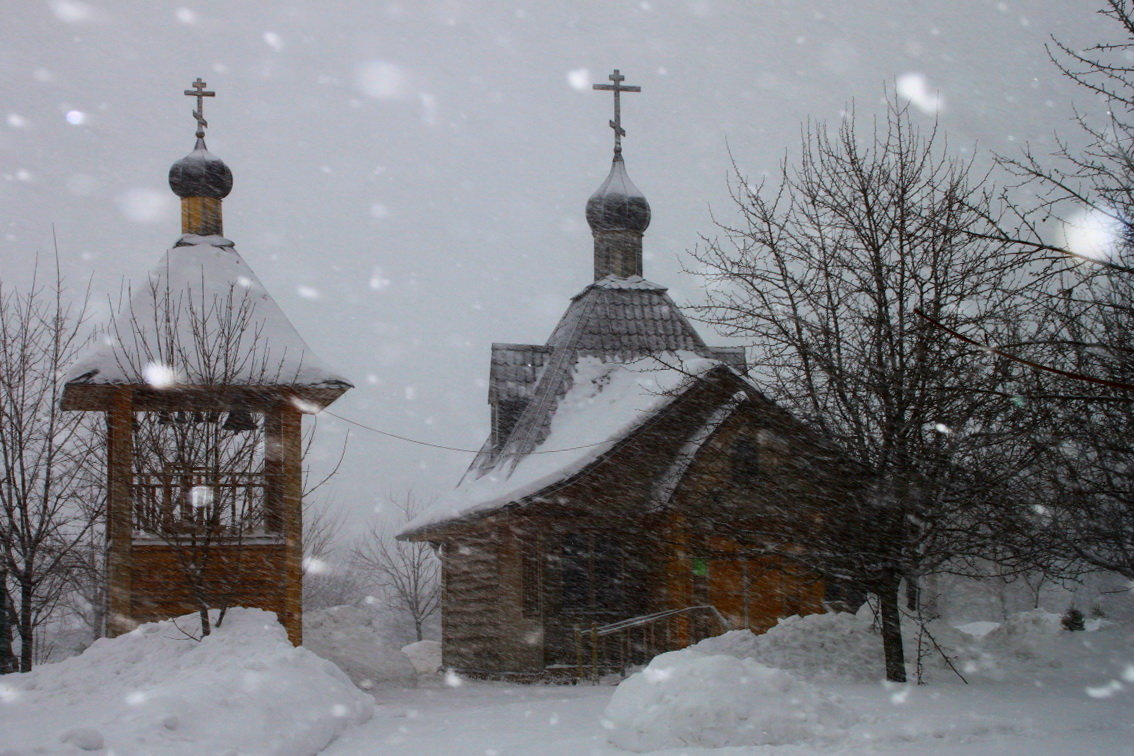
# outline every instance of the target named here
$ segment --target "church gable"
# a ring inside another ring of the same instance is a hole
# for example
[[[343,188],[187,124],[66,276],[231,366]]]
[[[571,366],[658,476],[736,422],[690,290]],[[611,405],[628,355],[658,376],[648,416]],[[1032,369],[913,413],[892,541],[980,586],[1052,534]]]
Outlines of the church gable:
[[[545,443],[564,396],[572,388],[574,372],[583,358],[594,358],[606,364],[624,364],[652,355],[686,353],[744,367],[743,348],[709,348],[663,288],[636,275],[622,279],[608,276],[592,284],[575,297],[544,347],[521,345],[493,345],[489,398],[493,413],[493,431],[491,439],[469,469],[477,478],[490,472],[507,475],[527,456]]]

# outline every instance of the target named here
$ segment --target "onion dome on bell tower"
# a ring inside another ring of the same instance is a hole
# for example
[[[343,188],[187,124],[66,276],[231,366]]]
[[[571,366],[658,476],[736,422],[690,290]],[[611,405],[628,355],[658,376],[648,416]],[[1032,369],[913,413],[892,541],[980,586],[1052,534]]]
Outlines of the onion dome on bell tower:
[[[215,97],[215,92],[205,90],[206,83],[199,78],[192,84],[193,89],[185,90],[185,95],[197,97],[197,107],[192,113],[197,122],[196,143],[193,151],[172,165],[169,172],[169,183],[172,190],[182,201],[182,233],[204,236],[224,234],[220,202],[230,193],[233,183],[233,177],[230,169],[221,159],[209,152],[204,140],[207,123],[203,116],[203,97]]]
[[[593,89],[614,92],[614,119],[609,122],[615,136],[614,155],[610,172],[604,181],[588,200],[586,207],[586,217],[594,238],[594,277],[596,281],[608,276],[623,277],[642,276],[642,237],[650,222],[651,214],[650,207],[644,195],[633,183],[627,173],[622,153],[621,139],[626,133],[621,125],[620,96],[621,92],[641,92],[641,87],[623,85],[624,78],[616,68],[609,78],[612,84],[594,84]]]

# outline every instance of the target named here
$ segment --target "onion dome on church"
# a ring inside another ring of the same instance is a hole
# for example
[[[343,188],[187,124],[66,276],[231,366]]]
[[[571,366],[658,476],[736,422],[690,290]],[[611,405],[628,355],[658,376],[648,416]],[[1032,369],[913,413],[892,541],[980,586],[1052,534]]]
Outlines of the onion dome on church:
[[[615,154],[610,172],[605,180],[586,202],[586,218],[593,232],[610,231],[631,231],[641,234],[648,228],[651,217],[650,207],[643,193],[633,184],[628,175],[621,154]]]
[[[174,193],[181,198],[202,197],[216,199],[222,199],[230,193],[233,185],[233,176],[231,171],[221,159],[209,152],[202,137],[198,137],[194,150],[171,166],[169,173],[169,184]]]

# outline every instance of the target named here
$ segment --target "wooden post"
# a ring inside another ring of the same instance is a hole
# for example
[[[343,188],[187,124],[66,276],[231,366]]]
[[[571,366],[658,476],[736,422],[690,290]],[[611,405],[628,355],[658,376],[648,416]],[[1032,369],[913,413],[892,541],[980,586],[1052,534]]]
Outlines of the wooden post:
[[[597,681],[599,676],[598,672],[599,664],[599,652],[597,626],[592,624],[591,631],[592,659],[591,658],[592,668],[591,666],[592,675],[591,673],[592,680]]]
[[[107,414],[107,575],[108,579],[107,602],[107,634],[112,637],[128,632],[135,627],[131,603],[132,583],[132,563],[131,552],[132,530],[133,424],[132,393],[131,389],[119,389],[115,394],[112,406]]]
[[[581,679],[583,674],[583,656],[582,633],[578,624],[574,625],[574,635],[576,655],[576,679]]]
[[[301,412],[290,403],[281,403],[278,408],[280,439],[280,492],[282,496],[282,533],[285,544],[285,553],[282,578],[284,587],[282,621],[294,646],[302,644],[302,505]]]

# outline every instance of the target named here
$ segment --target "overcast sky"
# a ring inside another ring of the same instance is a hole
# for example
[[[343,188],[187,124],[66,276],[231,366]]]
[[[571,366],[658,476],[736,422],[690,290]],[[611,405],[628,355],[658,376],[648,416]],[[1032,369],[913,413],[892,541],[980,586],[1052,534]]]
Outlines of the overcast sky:
[[[169,165],[193,148],[192,100],[180,94],[199,75],[218,96],[206,101],[209,148],[231,166],[236,185],[224,205],[225,231],[318,355],[357,384],[331,411],[390,432],[448,446],[477,449],[487,432],[486,378],[491,341],[543,343],[572,296],[591,280],[592,250],[583,204],[609,170],[611,97],[590,89],[617,66],[643,93],[624,95],[625,154],[630,175],[652,204],[653,221],[645,239],[647,277],[669,287],[679,303],[699,300],[697,279],[680,271],[686,252],[714,229],[712,217],[733,218],[726,186],[731,154],[749,176],[770,170],[798,144],[800,124],[807,118],[837,122],[852,100],[865,129],[889,87],[911,101],[925,126],[937,116],[956,154],[1015,153],[1024,142],[1049,150],[1054,130],[1071,134],[1072,105],[1098,107],[1056,74],[1043,49],[1051,34],[1080,47],[1110,37],[1110,27],[1093,13],[1101,0],[777,0],[665,2],[274,2],[270,3],[3,1],[0,42],[0,275],[6,283],[26,283],[36,254],[50,254],[54,225],[65,275],[79,289],[90,279],[100,317],[124,278],[143,276],[180,233],[178,203],[165,181]],[[326,493],[358,523],[386,493],[442,494],[455,484],[472,455],[420,447],[353,429],[340,475]],[[337,455],[345,424],[323,416],[314,462]]]

